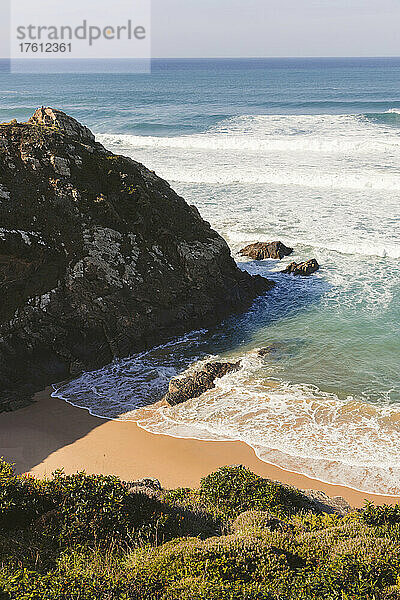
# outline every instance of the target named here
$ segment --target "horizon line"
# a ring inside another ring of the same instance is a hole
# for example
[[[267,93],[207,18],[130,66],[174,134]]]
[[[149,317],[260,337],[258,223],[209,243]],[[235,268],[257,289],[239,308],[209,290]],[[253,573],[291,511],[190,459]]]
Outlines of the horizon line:
[[[192,56],[153,56],[142,58],[129,57],[113,58],[82,58],[68,59],[71,60],[83,60],[87,61],[94,60],[134,60],[138,61],[159,60],[259,60],[300,59],[389,59],[400,58],[400,55],[368,55],[363,56],[355,55],[344,55],[340,56],[336,55],[323,55],[319,56]],[[9,57],[0,57],[0,61],[13,60]],[[64,58],[59,60],[65,60]]]
[[[225,60],[252,59],[256,60],[273,59],[377,59],[400,58],[400,55],[393,55],[361,56],[353,55],[349,56],[347,55],[339,56],[327,55],[325,56],[228,56],[192,57],[184,56],[186,57],[172,56],[165,57],[159,56],[152,56],[150,60]]]

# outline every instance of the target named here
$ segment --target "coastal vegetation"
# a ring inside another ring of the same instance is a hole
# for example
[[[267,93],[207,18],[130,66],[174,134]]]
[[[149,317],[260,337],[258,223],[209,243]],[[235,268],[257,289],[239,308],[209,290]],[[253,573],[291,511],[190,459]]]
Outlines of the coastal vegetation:
[[[365,505],[364,509],[345,513],[338,511],[323,512],[319,503],[303,492],[260,477],[241,466],[224,467],[203,479],[199,489],[163,490],[152,481],[125,483],[116,477],[79,473],[69,476],[58,470],[49,480],[39,480],[27,475],[17,475],[10,464],[0,461],[0,600],[175,600],[247,600],[297,600],[301,599],[348,600],[400,599],[400,507]]]

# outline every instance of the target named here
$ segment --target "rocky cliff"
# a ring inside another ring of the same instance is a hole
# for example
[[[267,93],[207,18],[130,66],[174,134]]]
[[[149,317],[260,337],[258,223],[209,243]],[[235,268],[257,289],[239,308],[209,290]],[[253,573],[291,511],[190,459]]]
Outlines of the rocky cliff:
[[[26,123],[11,122],[0,126],[0,410],[14,408],[33,391],[46,384],[64,379],[81,371],[100,367],[113,359],[150,346],[191,329],[207,325],[248,306],[255,297],[269,289],[272,284],[261,277],[252,277],[238,269],[224,240],[203,220],[195,207],[190,206],[153,172],[131,159],[113,154],[98,143],[88,129],[60,111],[43,107]]]

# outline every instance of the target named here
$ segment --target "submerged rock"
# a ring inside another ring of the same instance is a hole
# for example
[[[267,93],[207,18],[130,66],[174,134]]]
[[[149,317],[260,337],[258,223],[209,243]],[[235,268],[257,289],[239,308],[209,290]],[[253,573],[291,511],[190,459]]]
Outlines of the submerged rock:
[[[279,350],[278,349],[277,345],[271,345],[256,350],[256,355],[261,358],[275,353]]]
[[[197,371],[186,377],[181,377],[173,378],[169,384],[169,390],[164,399],[171,405],[175,405],[183,403],[190,399],[198,397],[205,392],[215,387],[215,380],[222,377],[231,372],[234,372],[240,369],[241,363],[240,362],[232,363],[210,362],[203,366],[201,370]]]
[[[312,259],[302,263],[297,263],[293,262],[288,265],[281,273],[289,273],[295,275],[299,275],[308,276],[319,270],[319,265],[316,259]]]
[[[283,243],[279,241],[273,242],[259,242],[251,244],[240,250],[240,254],[244,256],[248,256],[254,260],[261,260],[270,258],[273,259],[280,259],[293,253],[293,248],[286,247]]]
[[[259,276],[253,277],[238,268],[225,241],[163,180],[138,162],[112,153],[96,142],[91,131],[58,109],[40,108],[27,123],[0,124],[0,412],[3,398],[10,409],[19,393],[25,398],[45,385],[77,375],[80,371],[99,368],[113,360],[152,346],[192,329],[211,325],[233,312],[246,309],[255,297],[270,289],[273,283]]]

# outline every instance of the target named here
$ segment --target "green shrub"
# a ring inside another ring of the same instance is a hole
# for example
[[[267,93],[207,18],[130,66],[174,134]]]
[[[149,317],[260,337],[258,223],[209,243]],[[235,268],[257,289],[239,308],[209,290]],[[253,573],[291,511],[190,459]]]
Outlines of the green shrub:
[[[191,539],[170,542],[154,550],[147,549],[135,552],[127,561],[127,567],[133,571],[136,585],[140,582],[143,598],[169,598],[167,591],[184,589],[189,581],[201,582],[204,590],[218,589],[221,595],[208,596],[212,598],[230,597],[228,592],[233,589],[242,593],[248,586],[263,592],[267,598],[272,591],[288,591],[288,585],[296,575],[296,571],[302,564],[302,560],[294,554],[294,550],[283,538],[274,536],[260,537],[242,537],[228,536],[221,538],[213,538],[203,541]]]
[[[68,546],[74,544],[99,543],[112,539],[126,541],[138,530],[153,519],[157,510],[157,501],[142,494],[131,494],[118,478],[112,476],[88,475],[82,472],[72,475],[65,475],[61,472],[56,472],[53,479],[49,482],[48,487],[57,507],[57,518],[55,524],[59,531],[60,544]]]
[[[175,490],[164,491],[161,497],[163,502],[182,513],[187,515],[192,522],[191,529],[191,535],[200,535],[200,537],[208,537],[214,535],[220,535],[229,529],[223,514],[203,501],[199,490],[187,488],[179,488]],[[195,533],[197,531],[202,533]]]
[[[0,600],[130,600],[139,600],[138,596],[128,594],[127,584],[118,578],[100,575],[85,577],[79,572],[62,573],[52,572],[42,575],[34,571],[23,570],[16,571],[10,575],[3,571],[0,575]]]
[[[160,499],[139,492],[133,493],[116,477],[80,473],[68,476],[58,471],[47,485],[57,504],[57,514],[56,525],[58,529],[57,534],[63,547],[90,543],[102,544],[113,540],[117,543],[127,545],[150,542],[158,544],[176,537],[195,534],[203,538],[216,533],[214,522],[202,515],[181,507],[171,505]]]
[[[377,598],[377,591],[396,583],[396,578],[400,568],[400,546],[388,538],[375,537],[369,528],[357,522],[350,522],[343,525],[309,533],[301,533],[296,538],[298,554],[304,559],[311,569],[303,585],[311,591],[324,597],[342,600],[342,593],[358,599]]]
[[[80,545],[108,543],[110,539],[123,545],[152,542],[159,543],[179,536],[194,535],[205,537],[219,533],[219,526],[216,520],[208,513],[141,493],[131,493],[118,477],[98,475],[88,475],[83,472],[72,475],[66,475],[61,471],[56,472],[51,480],[41,482],[29,477],[15,475],[11,466],[3,461],[0,465],[0,527],[7,530],[31,527],[30,536],[36,538],[40,531],[44,537],[55,539],[60,549]],[[35,538],[35,545],[41,542]]]
[[[287,521],[280,519],[266,511],[246,511],[248,512],[241,513],[234,521],[231,526],[231,530],[238,535],[255,535],[268,531],[279,531],[284,532],[288,535],[291,535],[295,529],[293,525]]]
[[[400,506],[399,504],[392,506],[385,505],[381,506],[375,506],[371,503],[367,502],[364,508],[359,515],[360,520],[373,528],[375,535],[386,536],[394,540],[400,541]]]
[[[265,591],[264,584],[254,583],[228,582],[218,583],[206,581],[201,577],[195,578],[189,577],[170,585],[167,591],[160,596],[161,600],[275,600],[276,596]]]
[[[261,477],[253,473],[248,469],[242,466],[221,467],[217,472],[206,477],[201,481],[200,496],[204,503],[216,509],[229,518],[234,518],[242,512],[250,510],[268,510],[278,515],[288,515],[301,510],[311,510],[312,506],[311,502],[299,491]]]
[[[295,528],[310,532],[339,526],[345,519],[335,513],[331,514],[318,514],[308,513],[306,514],[298,514],[291,517],[290,522]]]
[[[376,506],[370,502],[366,502],[364,509],[361,513],[361,517],[364,522],[369,525],[378,526],[395,525],[400,524],[400,505],[398,504],[392,506],[388,505]]]
[[[243,467],[225,467],[203,479],[199,490],[179,489],[153,496],[130,491],[117,477],[56,472],[52,480],[42,481],[15,474],[11,466],[0,461],[0,600],[390,600],[400,600],[400,576],[399,507],[378,507],[368,504],[365,509],[345,516],[314,514],[312,505],[304,495],[296,490],[259,477]]]
[[[30,523],[40,515],[51,509],[53,505],[46,488],[46,483],[35,480],[32,476],[19,476],[15,475],[13,467],[0,458],[0,530],[11,530],[24,527]]]

